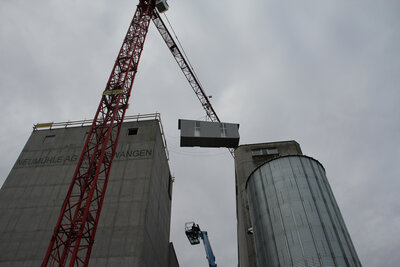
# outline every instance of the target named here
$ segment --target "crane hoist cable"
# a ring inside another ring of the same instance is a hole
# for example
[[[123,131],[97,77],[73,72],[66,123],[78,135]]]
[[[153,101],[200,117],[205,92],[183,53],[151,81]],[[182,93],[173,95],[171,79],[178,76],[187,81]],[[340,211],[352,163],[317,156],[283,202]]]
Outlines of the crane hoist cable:
[[[175,31],[166,14],[164,12],[163,14],[164,16],[176,40],[176,42],[181,50],[185,58],[188,63],[188,65],[192,71],[194,75],[198,81],[202,89],[203,87],[203,85],[202,85],[200,80],[197,75],[197,74],[194,69],[194,68],[191,63],[188,56],[187,56],[186,52],[181,43]]]
[[[182,46],[176,36],[177,42],[173,37],[173,36],[169,31],[166,25],[161,18],[157,10],[153,10],[152,20],[164,40],[166,44],[182,71],[189,83],[201,104],[206,113],[208,119],[213,122],[221,122],[217,114],[212,106],[208,96],[206,95],[202,85],[189,61],[186,56],[182,47],[182,50],[178,47]],[[234,148],[228,148],[228,149],[231,154],[234,158]]]

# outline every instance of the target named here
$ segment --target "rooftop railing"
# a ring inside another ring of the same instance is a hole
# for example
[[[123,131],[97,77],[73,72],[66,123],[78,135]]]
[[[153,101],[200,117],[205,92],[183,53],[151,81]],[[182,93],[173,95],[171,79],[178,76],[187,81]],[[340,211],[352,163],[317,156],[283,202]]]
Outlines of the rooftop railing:
[[[94,120],[88,120],[83,120],[72,121],[62,122],[58,122],[38,123],[33,125],[33,131],[42,130],[48,130],[64,128],[75,127],[80,127],[91,126]],[[157,120],[159,123],[161,134],[166,155],[169,161],[169,154],[167,144],[163,127],[160,113],[152,113],[150,114],[142,114],[127,116],[124,117],[124,122],[140,121],[149,120]]]

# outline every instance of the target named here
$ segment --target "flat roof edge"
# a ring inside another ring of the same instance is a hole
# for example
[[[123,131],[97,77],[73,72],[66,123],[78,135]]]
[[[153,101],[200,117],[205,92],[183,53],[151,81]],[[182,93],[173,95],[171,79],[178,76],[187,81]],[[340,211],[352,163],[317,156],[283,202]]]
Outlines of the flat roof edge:
[[[281,141],[265,142],[259,143],[243,144],[239,145],[237,148],[252,146],[262,145],[271,144],[286,143],[293,142],[300,146],[298,142],[294,140],[283,140],[285,141]]]
[[[158,121],[160,131],[162,140],[164,147],[167,159],[169,162],[169,152],[166,139],[165,134],[161,120],[161,114],[157,112],[155,113],[145,114],[141,114],[126,116],[124,118],[123,123],[137,121],[149,121],[153,120]],[[73,128],[80,127],[91,126],[94,120],[80,120],[78,121],[59,122],[55,123],[54,122],[46,123],[38,123],[33,125],[33,131],[37,131],[57,129],[68,128]]]
[[[62,122],[37,123],[33,125],[33,129],[34,131],[39,130],[47,130],[63,128],[78,127],[91,126],[93,122],[93,119],[88,120],[84,119],[86,120],[81,120]],[[139,121],[150,120],[156,120],[161,121],[161,117],[160,113],[151,113],[149,114],[141,114],[126,116],[125,117],[123,122]]]

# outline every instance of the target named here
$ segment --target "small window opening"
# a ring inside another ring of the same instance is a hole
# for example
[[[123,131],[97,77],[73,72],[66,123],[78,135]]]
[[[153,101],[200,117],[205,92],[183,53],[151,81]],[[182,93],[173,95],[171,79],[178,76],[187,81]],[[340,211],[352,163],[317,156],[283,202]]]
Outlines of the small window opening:
[[[278,149],[276,148],[267,148],[266,150],[266,154],[270,155],[277,154],[278,154]]]
[[[200,121],[196,121],[195,123],[194,134],[195,137],[200,137],[201,133],[200,132],[201,127],[200,129]]]
[[[277,148],[266,148],[262,149],[256,149],[251,151],[253,157],[254,156],[258,156],[271,155],[275,155],[279,154]]]
[[[221,123],[220,126],[220,136],[223,137],[227,137],[227,132],[226,125],[225,123]]]
[[[55,137],[55,135],[48,135],[47,137],[46,135],[43,141],[45,143],[50,143],[54,141]]]
[[[257,150],[252,150],[252,152],[251,150],[252,156],[259,156],[263,155],[263,153],[262,149],[255,149]]]
[[[138,131],[138,128],[129,128],[128,131],[128,135],[137,135]]]

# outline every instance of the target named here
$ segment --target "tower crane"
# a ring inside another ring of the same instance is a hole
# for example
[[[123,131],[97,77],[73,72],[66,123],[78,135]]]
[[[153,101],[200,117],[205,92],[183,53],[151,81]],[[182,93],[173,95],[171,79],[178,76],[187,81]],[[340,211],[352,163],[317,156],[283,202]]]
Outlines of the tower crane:
[[[207,231],[201,231],[199,225],[194,223],[195,222],[189,222],[185,224],[185,233],[191,245],[195,245],[200,243],[200,238],[203,240],[204,246],[206,252],[206,256],[208,260],[209,264],[209,267],[217,267],[216,261],[208,238],[208,234]]]
[[[168,5],[165,0],[140,0],[120,49],[93,120],[81,153],[49,244],[42,266],[88,266],[104,198],[122,124],[128,104],[150,22],[151,19],[156,26],[197,96],[206,112],[207,116],[213,121],[219,121],[218,117],[192,69],[179,49],[161,18],[159,13],[168,10]]]

